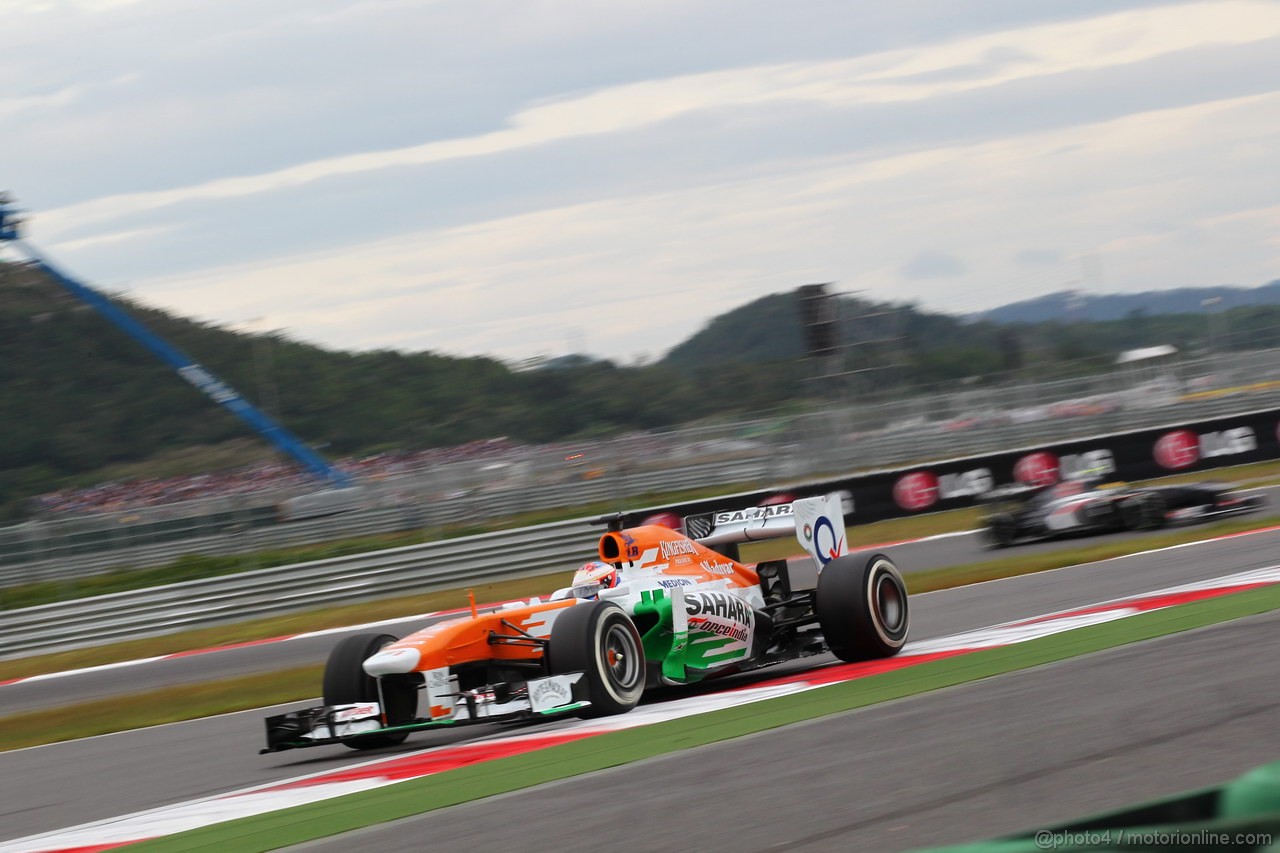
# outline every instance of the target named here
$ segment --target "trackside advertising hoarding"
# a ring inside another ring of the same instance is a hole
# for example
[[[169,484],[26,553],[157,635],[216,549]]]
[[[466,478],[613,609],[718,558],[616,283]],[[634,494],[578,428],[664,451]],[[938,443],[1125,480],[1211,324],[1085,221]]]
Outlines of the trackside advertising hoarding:
[[[976,497],[993,487],[1017,483],[1041,485],[1084,474],[1094,474],[1110,480],[1139,480],[1280,458],[1280,411],[1269,411],[1055,444],[1037,448],[921,466],[907,471],[879,473],[864,478],[854,490],[857,520],[864,521],[970,506]]]
[[[1280,458],[1280,409],[1275,409],[1138,431],[1106,435],[988,455],[944,461],[838,479],[807,483],[787,489],[745,493],[718,499],[699,501],[663,509],[677,516],[757,506],[763,502],[843,490],[852,496],[853,511],[846,519],[855,524],[970,506],[986,490],[1015,483],[1044,484],[1090,472],[1109,480],[1140,480]],[[630,512],[623,518],[626,524],[639,524],[658,510]]]

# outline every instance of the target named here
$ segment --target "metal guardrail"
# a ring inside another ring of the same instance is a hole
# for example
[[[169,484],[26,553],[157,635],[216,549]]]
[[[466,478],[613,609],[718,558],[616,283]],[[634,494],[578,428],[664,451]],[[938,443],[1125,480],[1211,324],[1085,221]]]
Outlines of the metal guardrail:
[[[773,458],[750,458],[631,474],[621,479],[600,478],[573,484],[573,488],[553,484],[531,487],[515,492],[479,493],[447,501],[370,509],[336,516],[264,526],[234,525],[217,534],[204,533],[197,524],[191,537],[78,553],[53,539],[39,543],[37,550],[46,555],[42,559],[6,564],[0,561],[0,599],[5,586],[42,581],[63,581],[103,573],[119,567],[143,568],[165,565],[185,555],[242,555],[250,561],[256,552],[304,544],[464,523],[478,518],[491,519],[549,507],[614,502],[619,510],[629,506],[628,495],[703,487],[709,484],[763,481],[782,470]]]
[[[242,573],[236,575],[100,596],[0,613],[0,658],[89,646],[322,607],[505,579],[564,571],[566,584],[578,553],[580,563],[592,558],[599,535],[582,519],[491,534]]]

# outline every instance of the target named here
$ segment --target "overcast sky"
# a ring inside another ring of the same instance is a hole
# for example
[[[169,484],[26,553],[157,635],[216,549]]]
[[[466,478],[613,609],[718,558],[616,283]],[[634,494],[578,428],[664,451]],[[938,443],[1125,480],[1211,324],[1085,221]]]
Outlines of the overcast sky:
[[[1280,3],[1249,0],[1193,3],[1056,0],[829,2],[757,0],[271,0],[0,0],[0,180],[32,214],[30,240],[81,279],[185,316],[256,329],[278,328],[323,346],[521,357],[581,350],[622,361],[663,354],[719,312],[813,280],[950,312],[969,312],[1069,287],[1104,293],[1214,284],[1259,285],[1280,276]]]

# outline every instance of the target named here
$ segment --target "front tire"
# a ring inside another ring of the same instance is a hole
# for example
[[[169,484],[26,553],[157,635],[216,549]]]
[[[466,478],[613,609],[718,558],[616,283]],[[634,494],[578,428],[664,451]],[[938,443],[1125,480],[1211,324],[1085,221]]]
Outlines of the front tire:
[[[344,638],[333,649],[326,664],[323,682],[323,700],[325,705],[336,705],[366,702],[382,702],[387,725],[396,725],[411,722],[417,712],[417,686],[407,680],[384,678],[380,697],[378,680],[363,671],[363,662],[389,644],[396,641],[396,637],[385,634],[360,634]],[[362,750],[397,745],[407,738],[409,732],[390,732],[382,734],[363,735],[342,741],[343,745],[353,749]]]
[[[559,613],[552,625],[547,652],[549,670],[553,674],[583,672],[591,705],[579,711],[579,716],[587,718],[626,713],[638,703],[645,688],[646,664],[641,638],[633,622],[618,605],[603,600],[571,606]]]
[[[820,572],[816,593],[816,615],[828,647],[840,660],[853,661],[892,656],[901,650],[906,641],[909,629],[909,603],[905,582],[893,562],[883,554],[862,555],[849,554],[832,561]]]

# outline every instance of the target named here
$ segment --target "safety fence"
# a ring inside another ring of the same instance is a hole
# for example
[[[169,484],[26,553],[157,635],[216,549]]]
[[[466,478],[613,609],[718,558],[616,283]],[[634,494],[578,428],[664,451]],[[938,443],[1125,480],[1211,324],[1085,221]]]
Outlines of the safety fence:
[[[583,519],[491,534],[242,573],[227,577],[175,584],[0,613],[0,658],[100,644],[359,601],[561,571],[567,573],[593,555],[598,536]]]
[[[776,459],[750,458],[668,469],[661,472],[637,472],[617,478],[601,478],[580,483],[566,497],[564,485],[543,485],[520,490],[465,494],[441,501],[377,507],[334,516],[277,523],[271,513],[248,509],[219,516],[215,524],[206,516],[155,523],[146,532],[135,530],[127,537],[120,529],[89,527],[74,531],[37,521],[21,526],[8,542],[12,562],[0,561],[0,587],[33,582],[74,579],[110,571],[122,566],[141,568],[166,565],[185,555],[239,556],[248,563],[260,552],[341,538],[348,539],[409,530],[438,528],[481,522],[548,507],[608,504],[620,508],[629,504],[618,492],[632,495],[697,488],[724,483],[762,483],[779,475]]]

